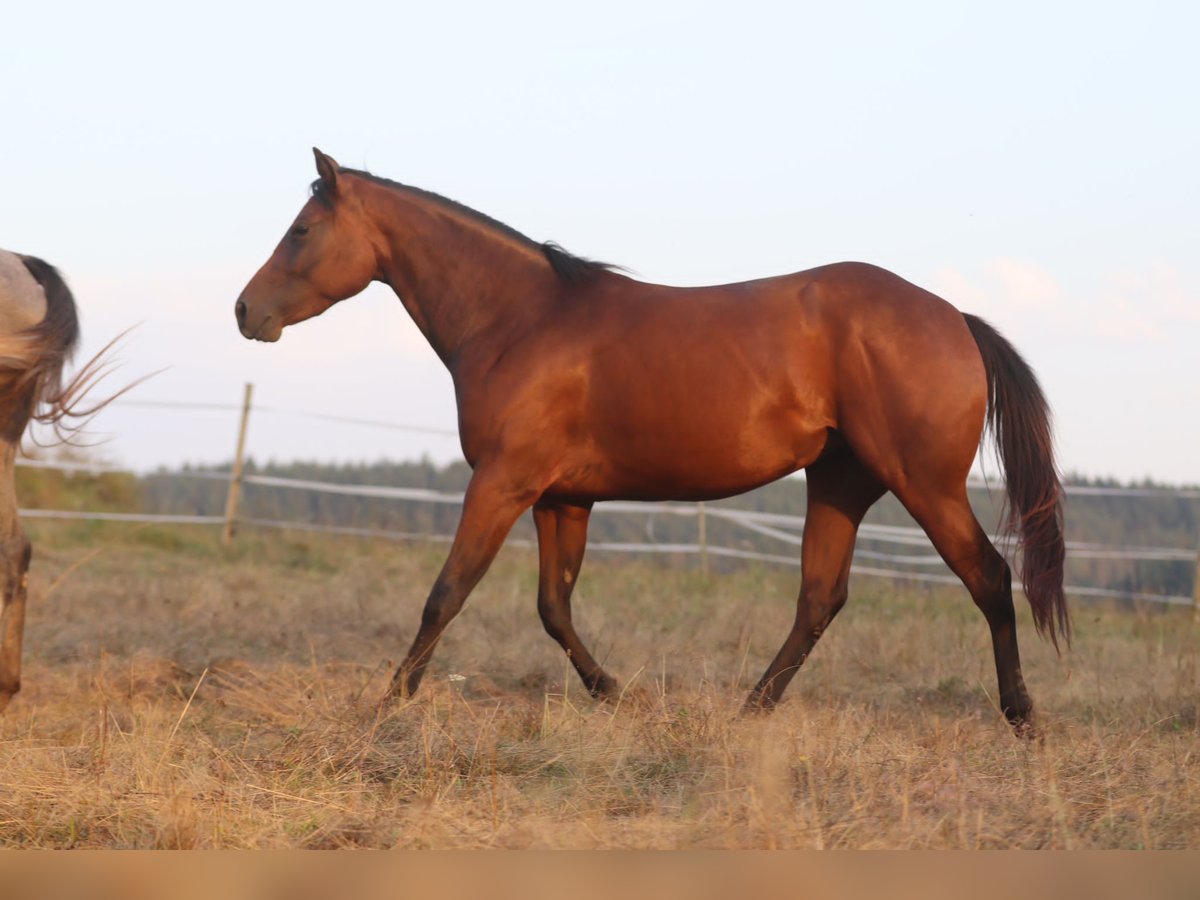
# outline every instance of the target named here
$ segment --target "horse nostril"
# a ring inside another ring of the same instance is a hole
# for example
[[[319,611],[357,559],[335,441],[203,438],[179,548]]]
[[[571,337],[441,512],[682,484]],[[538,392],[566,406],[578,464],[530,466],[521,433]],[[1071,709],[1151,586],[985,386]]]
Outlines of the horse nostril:
[[[240,298],[235,305],[235,314],[237,322],[240,327],[244,326],[247,311],[246,304]]]

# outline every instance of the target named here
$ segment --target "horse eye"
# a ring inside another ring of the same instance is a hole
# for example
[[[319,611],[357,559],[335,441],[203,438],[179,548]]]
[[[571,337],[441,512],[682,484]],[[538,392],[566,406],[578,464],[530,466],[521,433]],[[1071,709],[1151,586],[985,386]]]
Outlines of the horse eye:
[[[307,234],[309,230],[309,226],[305,224],[296,224],[291,230],[292,235],[298,237],[302,237]]]

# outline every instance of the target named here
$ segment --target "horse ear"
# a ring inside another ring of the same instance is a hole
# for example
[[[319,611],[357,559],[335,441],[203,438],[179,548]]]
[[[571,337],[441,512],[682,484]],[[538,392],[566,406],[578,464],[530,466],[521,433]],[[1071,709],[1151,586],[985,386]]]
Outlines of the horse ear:
[[[317,171],[323,183],[332,191],[337,188],[337,175],[339,168],[338,163],[331,157],[323,153],[317,148],[313,146],[313,151],[316,163]]]

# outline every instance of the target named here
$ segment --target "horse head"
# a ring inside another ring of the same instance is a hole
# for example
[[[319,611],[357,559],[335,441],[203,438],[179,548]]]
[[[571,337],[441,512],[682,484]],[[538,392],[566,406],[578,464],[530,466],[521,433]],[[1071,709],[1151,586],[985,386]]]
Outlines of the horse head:
[[[313,183],[312,194],[268,260],[245,287],[235,305],[236,320],[243,337],[268,342],[278,341],[284,327],[319,315],[338,302],[361,292],[376,275],[378,264],[370,227],[351,181],[340,177],[337,161],[313,147],[319,179]]]

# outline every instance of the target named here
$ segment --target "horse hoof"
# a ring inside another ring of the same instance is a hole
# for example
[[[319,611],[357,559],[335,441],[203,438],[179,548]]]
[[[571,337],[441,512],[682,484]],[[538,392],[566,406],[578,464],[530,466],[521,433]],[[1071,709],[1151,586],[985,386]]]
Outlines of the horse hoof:
[[[741,715],[746,716],[761,716],[773,712],[777,705],[776,701],[765,695],[755,693],[751,693],[746,700],[741,708]]]
[[[614,678],[607,675],[603,675],[587,688],[590,695],[593,699],[604,702],[614,702],[626,695],[632,695],[629,691],[623,692]]]
[[[405,689],[403,682],[393,682],[387,690],[374,705],[376,714],[382,716],[386,715],[397,707],[402,705],[412,697],[411,693]]]
[[[1013,716],[1009,717],[1009,724],[1017,738],[1027,742],[1040,742],[1044,739],[1041,732],[1037,727],[1031,715]]]

